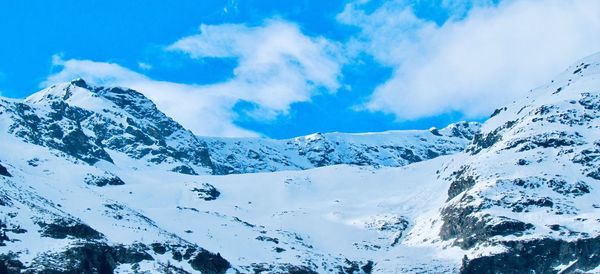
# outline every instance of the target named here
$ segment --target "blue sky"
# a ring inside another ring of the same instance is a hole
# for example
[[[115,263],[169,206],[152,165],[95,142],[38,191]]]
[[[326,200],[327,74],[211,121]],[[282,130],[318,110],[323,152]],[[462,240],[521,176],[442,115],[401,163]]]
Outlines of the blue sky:
[[[162,1],[0,1],[0,92],[2,96],[22,98],[52,83],[80,77],[97,84],[124,85],[137,89],[155,101],[162,110],[200,135],[290,137],[312,133],[333,131],[356,132],[438,127],[464,119],[481,121],[496,107],[548,80],[572,62],[598,50],[600,31],[597,1],[336,1]]]

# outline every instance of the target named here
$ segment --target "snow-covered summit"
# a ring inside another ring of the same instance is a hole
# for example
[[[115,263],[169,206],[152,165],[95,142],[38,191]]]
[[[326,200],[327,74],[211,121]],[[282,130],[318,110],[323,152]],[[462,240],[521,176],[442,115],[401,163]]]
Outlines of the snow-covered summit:
[[[116,165],[115,159],[124,157],[138,160],[142,164],[158,165],[162,168],[184,173],[194,174],[212,172],[212,165],[205,144],[190,132],[158,110],[154,103],[141,94],[130,89],[111,87],[112,88],[90,86],[80,79],[52,86],[29,97],[22,102],[7,102],[0,106],[6,110],[1,121],[7,124],[8,132],[29,142],[48,147],[90,164],[106,161]]]

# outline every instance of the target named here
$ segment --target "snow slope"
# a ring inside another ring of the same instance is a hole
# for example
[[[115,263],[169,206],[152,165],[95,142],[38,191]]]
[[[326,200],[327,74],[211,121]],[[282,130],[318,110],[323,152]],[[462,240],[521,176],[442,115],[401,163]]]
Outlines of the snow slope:
[[[2,210],[7,219],[3,221],[7,238],[0,250],[32,269],[69,267],[46,259],[52,257],[59,261],[69,257],[69,251],[85,243],[104,244],[110,247],[124,246],[152,257],[152,261],[122,260],[117,270],[130,273],[136,266],[162,272],[167,266],[193,272],[190,260],[197,256],[196,251],[187,259],[176,260],[175,252],[170,251],[160,254],[160,246],[177,246],[184,251],[188,248],[217,252],[241,273],[254,272],[262,268],[285,273],[294,269],[323,273],[356,272],[348,269],[373,267],[376,273],[426,266],[440,271],[456,270],[461,257],[452,252],[416,245],[409,249],[399,244],[404,232],[411,226],[412,219],[420,215],[423,210],[441,203],[445,198],[445,188],[436,186],[433,172],[428,179],[421,176],[442,164],[444,157],[407,168],[384,168],[335,166],[303,171],[292,171],[222,176],[192,176],[149,168],[142,170],[119,169],[107,164],[91,166],[54,156],[42,147],[21,142],[18,138],[3,134],[0,162],[6,166],[12,177],[2,176]],[[93,185],[86,179],[93,175],[102,177],[108,166],[111,175],[122,179],[123,185]],[[121,152],[108,151],[117,167],[134,161]],[[49,224],[56,225],[59,232],[44,233]],[[421,180],[429,181],[431,185],[418,184]],[[396,263],[385,265],[390,258]],[[210,192],[213,187],[219,195]]]

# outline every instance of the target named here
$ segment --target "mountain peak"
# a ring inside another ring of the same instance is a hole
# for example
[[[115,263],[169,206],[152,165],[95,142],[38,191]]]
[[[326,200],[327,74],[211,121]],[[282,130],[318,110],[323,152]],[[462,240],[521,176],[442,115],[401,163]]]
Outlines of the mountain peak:
[[[121,152],[134,159],[141,159],[153,165],[162,165],[167,169],[187,174],[206,173],[212,165],[204,145],[197,137],[159,110],[153,102],[137,91],[128,88],[92,86],[82,79],[76,79],[69,82],[53,85],[26,98],[23,104],[32,109],[40,119],[37,128],[30,127],[25,123],[19,123],[29,135],[36,136],[36,144],[47,145],[56,143],[53,148],[63,148],[62,143],[43,131],[44,127],[49,132],[58,130],[64,133],[76,130],[79,147],[97,147],[98,151],[111,150]],[[100,159],[111,161],[106,151],[102,153],[102,157],[93,157],[87,160],[86,155],[70,150],[67,154],[94,164]]]
[[[147,108],[153,111],[158,111],[153,102],[137,91],[128,88],[116,87],[93,86],[89,84],[82,78],[78,78],[71,81],[53,85],[38,92],[26,98],[26,102],[38,105],[49,105],[58,101],[61,101],[72,106],[76,106],[90,111],[103,112],[118,112],[122,109],[126,111],[134,107],[138,110],[141,108]]]
[[[86,81],[82,78],[77,78],[70,81],[71,86],[72,85],[87,89],[90,89]]]

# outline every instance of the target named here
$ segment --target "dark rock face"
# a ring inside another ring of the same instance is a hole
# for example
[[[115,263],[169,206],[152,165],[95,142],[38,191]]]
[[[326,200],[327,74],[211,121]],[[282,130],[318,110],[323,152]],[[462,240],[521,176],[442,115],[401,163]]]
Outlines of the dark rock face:
[[[501,113],[502,112],[507,110],[507,108],[505,107],[501,108],[499,108],[494,110],[494,112],[490,115],[490,119],[491,118]]]
[[[576,152],[572,159],[571,158],[572,162],[581,165],[583,168],[583,173],[590,178],[597,180],[600,180],[600,140],[594,141],[592,146],[582,149]]]
[[[115,175],[110,174],[106,173],[106,174],[102,176],[98,176],[90,174],[88,174],[84,180],[85,183],[89,185],[97,186],[102,187],[107,185],[114,186],[119,185],[123,185],[126,183],[125,182]]]
[[[163,255],[168,253],[172,253],[172,259],[179,262],[184,260],[188,262],[193,269],[201,272],[202,273],[221,274],[226,272],[231,266],[229,262],[222,257],[219,253],[215,254],[195,245],[187,244],[152,243],[150,246],[151,250],[157,254]],[[178,273],[181,271],[177,271],[174,273]],[[188,272],[180,272],[184,274]]]
[[[178,166],[171,170],[174,172],[175,172],[188,175],[198,175],[198,173],[196,173],[194,169],[188,166],[182,165],[183,166]]]
[[[59,146],[56,148],[66,153],[82,160],[89,164],[94,164],[100,160],[105,160],[112,163],[113,161],[103,148],[101,148],[96,144],[92,144],[89,139],[81,129],[78,129],[73,131],[66,134],[62,139],[64,146]],[[87,156],[92,154],[92,157]]]
[[[460,169],[452,173],[449,177],[445,179],[451,180],[451,184],[448,190],[448,201],[459,195],[461,193],[469,189],[475,185],[476,179],[475,175],[472,175],[470,171],[468,166],[462,166]]]
[[[262,241],[266,241],[276,243],[274,244],[279,244],[279,240],[280,239],[266,236],[261,236],[263,235],[256,237],[256,240]]]
[[[547,132],[533,136],[529,136],[525,138],[517,138],[512,140],[508,143],[504,149],[510,149],[517,148],[516,152],[521,152],[531,150],[539,147],[544,148],[555,148],[568,146],[579,145],[585,144],[585,142],[580,134],[576,132],[575,133],[561,132],[554,131],[552,132]]]
[[[212,185],[204,182],[200,188],[193,188],[192,191],[197,193],[199,198],[200,198],[206,201],[216,200],[220,195],[221,193]]]
[[[539,189],[545,187],[555,192],[560,194],[567,195],[580,196],[584,194],[589,193],[590,187],[584,182],[579,181],[573,182],[562,179],[559,175],[549,179],[543,177],[535,176],[530,177],[526,177],[514,179],[502,179],[498,180],[498,184],[504,185],[517,186],[524,189]]]
[[[516,121],[508,121],[503,125],[488,133],[476,133],[473,138],[472,144],[465,150],[473,155],[480,152],[481,150],[486,149],[491,147],[502,139],[502,135],[501,132],[505,130],[513,127],[516,123]]]
[[[365,273],[367,274],[371,274],[372,272],[374,263],[372,261],[368,261],[365,265],[361,266],[361,270]]]
[[[115,268],[120,264],[125,263],[129,264],[138,263],[144,260],[153,260],[152,256],[146,252],[146,247],[142,245],[122,246],[123,245],[111,246],[104,243],[91,242],[87,242],[69,248],[63,252],[38,256],[32,264],[31,269],[27,269],[22,273],[83,273],[87,274],[104,273],[113,273]]]
[[[85,119],[94,115],[93,113],[82,109],[70,107],[63,102],[54,102],[49,105],[50,112],[46,114],[38,114],[38,109],[23,103],[14,103],[6,110],[11,113],[14,121],[8,132],[11,133],[27,142],[57,150],[92,165],[101,160],[104,160],[112,163],[112,160],[106,151],[98,144],[98,140],[86,135],[83,131],[81,122]]]
[[[194,256],[189,262],[192,268],[206,274],[222,274],[226,272],[231,266],[229,262],[222,258],[220,254],[215,254],[205,250],[202,250]]]
[[[368,260],[365,264],[361,265],[361,262],[357,262],[351,261],[346,259],[346,266],[342,266],[338,267],[339,269],[339,273],[348,274],[358,274],[360,273],[371,274],[373,266],[373,262]]]
[[[313,269],[318,269],[314,263],[309,261],[305,263],[308,265],[279,264],[257,263],[251,264],[250,268],[246,270],[249,273],[253,273],[257,274],[262,273],[279,273],[312,274],[321,273]],[[338,265],[334,265],[327,268],[329,273],[350,274],[371,274],[373,270],[374,265],[373,261],[351,261],[347,259],[343,259]]]
[[[16,255],[12,253],[7,253],[9,254],[0,254],[0,273],[11,274],[17,274],[21,273],[25,266],[24,267],[23,263],[18,260]]]
[[[501,216],[495,216],[487,215],[480,217],[473,214],[482,210],[485,206],[476,207],[471,205],[464,206],[461,202],[447,207],[442,210],[442,218],[443,224],[440,233],[440,237],[444,240],[454,240],[454,244],[466,249],[470,248],[480,243],[484,243],[488,241],[490,237],[496,236],[517,235],[523,235],[524,232],[535,227],[531,224]],[[474,199],[470,196],[464,196],[460,201],[468,201]]]
[[[508,247],[509,251],[498,254],[476,258],[469,260],[468,258],[463,261],[463,265],[461,269],[461,273],[558,273],[557,267],[563,265],[565,273],[582,273],[597,268],[600,263],[600,237],[575,240],[570,242],[558,239],[540,239],[529,241],[503,242],[504,246]]]
[[[6,224],[1,221],[0,222],[0,246],[6,246],[5,241],[9,241],[10,240],[6,234],[7,228],[7,224]]]
[[[581,99],[578,100],[578,103],[584,107],[585,109],[590,110],[600,111],[600,95],[596,94],[592,94],[588,92],[584,92],[582,93],[581,94]]]
[[[177,245],[158,243],[154,243],[148,246],[139,242],[129,246],[121,245],[109,245],[102,242],[89,241],[76,244],[62,252],[47,254],[42,254],[35,258],[30,265],[25,266],[5,255],[0,255],[0,273],[71,273],[75,274],[86,273],[92,274],[103,273],[114,273],[115,268],[121,264],[134,264],[144,261],[151,261],[155,259],[148,252],[154,252],[161,255],[171,251],[174,260],[178,261],[187,260],[192,268],[202,273],[213,274],[223,274],[231,267],[229,262],[221,257],[219,253],[215,254],[192,245]],[[177,268],[170,265],[161,266],[171,272],[166,273],[189,273],[181,269]],[[16,272],[1,272],[2,268],[16,269]]]
[[[583,181],[571,182],[558,178],[554,178],[547,181],[547,186],[554,191],[560,194],[567,196],[581,196],[590,193],[591,187]]]
[[[69,236],[79,239],[90,240],[96,240],[100,239],[104,237],[101,233],[95,230],[87,225],[82,223],[78,223],[71,221],[59,220],[53,223],[37,223],[41,228],[41,236],[48,237],[58,239],[63,239]]]
[[[473,140],[476,134],[480,133],[480,124],[471,122],[459,122],[453,124],[448,128],[451,132],[450,136],[462,138],[466,140]]]
[[[11,177],[12,177],[12,176],[5,167],[1,164],[0,165],[0,176]]]
[[[167,251],[167,249],[163,244],[159,243],[153,243],[150,245],[153,251],[158,254],[165,254]]]
[[[315,271],[309,267],[300,265],[300,266],[288,264],[275,265],[261,264],[252,264],[252,272],[256,274],[268,272],[272,273],[305,274],[319,274]]]

